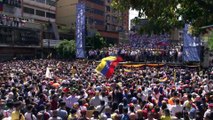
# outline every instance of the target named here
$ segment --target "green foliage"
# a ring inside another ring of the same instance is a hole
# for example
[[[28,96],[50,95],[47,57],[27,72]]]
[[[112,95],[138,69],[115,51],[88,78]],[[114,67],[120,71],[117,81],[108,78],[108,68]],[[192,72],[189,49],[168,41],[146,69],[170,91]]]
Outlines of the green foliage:
[[[75,47],[76,49],[75,45],[76,47],[75,42],[74,40],[64,40],[60,41],[60,43],[56,46],[56,50],[58,54],[61,58],[71,58],[75,56]]]
[[[103,37],[99,34],[101,33],[96,33],[95,36],[91,37],[87,37],[86,40],[86,45],[87,49],[100,49],[107,46],[107,44]]]
[[[58,29],[59,32],[62,33],[69,33],[71,30],[72,29],[66,26],[60,26]]]
[[[193,31],[191,32],[195,35],[197,35],[201,32],[199,28],[203,26],[209,25],[213,23],[213,1],[211,0],[113,0],[112,4],[111,5],[116,9],[122,11],[127,10],[131,8],[139,11],[139,17],[144,16],[148,17],[149,23],[145,28],[140,31],[142,32],[151,33],[149,32],[160,33],[167,32],[172,29],[174,28],[178,28],[183,27],[184,23],[190,23],[193,27]]]
[[[213,32],[212,30],[208,38],[208,46],[210,50],[213,50]]]

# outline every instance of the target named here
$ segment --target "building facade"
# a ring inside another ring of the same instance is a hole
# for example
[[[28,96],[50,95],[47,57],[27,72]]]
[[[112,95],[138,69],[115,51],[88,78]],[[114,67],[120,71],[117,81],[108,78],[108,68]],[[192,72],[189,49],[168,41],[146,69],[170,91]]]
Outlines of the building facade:
[[[111,0],[62,0],[64,1],[60,0],[57,2],[56,11],[56,23],[58,24],[65,25],[70,27],[75,26],[76,18],[76,5],[81,2],[85,3],[86,9],[86,21],[87,35],[89,36],[94,35],[95,32],[99,32],[109,43],[118,43],[119,39],[119,35],[121,32],[128,31],[128,21],[129,15],[128,11],[123,13],[120,13],[114,10],[113,9],[110,5],[111,4]]]
[[[30,58],[35,57],[41,57],[41,53],[47,49],[54,47],[54,45],[58,43],[60,39],[68,38],[66,34],[60,37],[57,29],[57,25],[55,24],[56,10],[55,6],[57,1],[55,0],[0,0],[0,58],[10,58],[30,56]]]
[[[55,18],[56,14],[55,16],[56,9],[55,4],[55,0],[23,0],[23,17],[34,19],[37,22],[47,22],[51,21],[55,22]]]
[[[23,56],[21,57],[27,56],[31,56],[32,54],[36,55],[38,53],[41,43],[40,39],[41,35],[40,30],[28,27],[26,26],[29,24],[33,25],[33,23],[32,19],[27,18],[23,17],[22,10],[22,1],[20,0],[2,0],[4,1],[0,1],[0,49],[0,59],[9,58],[15,58],[18,56]]]

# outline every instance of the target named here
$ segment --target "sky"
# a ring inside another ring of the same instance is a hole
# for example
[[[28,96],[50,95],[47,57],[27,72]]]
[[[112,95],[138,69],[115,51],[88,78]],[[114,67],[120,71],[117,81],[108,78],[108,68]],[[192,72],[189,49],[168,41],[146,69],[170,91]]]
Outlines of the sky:
[[[134,10],[130,10],[129,13],[129,25],[130,27],[128,28],[132,27],[130,26],[131,24],[130,23],[131,19],[132,19],[138,16],[138,11]]]

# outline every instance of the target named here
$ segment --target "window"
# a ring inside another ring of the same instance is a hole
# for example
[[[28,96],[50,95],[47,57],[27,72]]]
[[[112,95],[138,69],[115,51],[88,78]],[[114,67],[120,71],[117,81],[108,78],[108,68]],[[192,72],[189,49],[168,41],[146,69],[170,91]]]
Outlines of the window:
[[[45,12],[40,10],[36,10],[36,15],[40,16],[45,17]]]
[[[45,0],[36,0],[36,1],[41,3],[45,3]]]
[[[103,5],[104,5],[104,0],[89,0],[92,2],[96,4]]]
[[[106,32],[107,31],[110,31],[110,25],[108,23],[105,27]]]
[[[26,7],[23,8],[24,13],[33,14],[34,14],[34,9]]]
[[[96,9],[93,9],[94,13],[95,14],[99,15],[103,15],[104,13],[104,11]]]
[[[103,15],[104,13],[104,11],[98,9],[87,7],[86,6],[86,11],[92,14]]]
[[[110,12],[110,6],[106,6],[106,11],[109,12]]]
[[[21,7],[21,0],[4,0],[2,1],[6,4],[17,7]],[[1,2],[2,0],[0,0]]]
[[[104,25],[104,21],[95,19],[96,20],[94,20],[96,25]]]
[[[56,1],[54,0],[46,0],[46,4],[48,5],[55,6],[56,5]]]
[[[106,22],[110,22],[110,15],[106,15]]]
[[[113,24],[114,23],[118,23],[118,18],[113,16],[112,19]]]
[[[47,18],[55,18],[55,14],[47,12],[46,15]]]

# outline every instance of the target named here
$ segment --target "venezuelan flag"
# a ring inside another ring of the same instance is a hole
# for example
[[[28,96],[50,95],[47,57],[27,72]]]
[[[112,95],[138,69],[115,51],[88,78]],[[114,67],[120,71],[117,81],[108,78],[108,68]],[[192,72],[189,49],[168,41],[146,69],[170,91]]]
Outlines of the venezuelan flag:
[[[97,66],[96,71],[101,73],[105,76],[107,77],[105,78],[110,78],[114,72],[115,67],[117,66],[119,62],[123,61],[124,60],[120,57],[112,56],[108,56],[110,57],[106,57],[102,59],[100,64]]]

